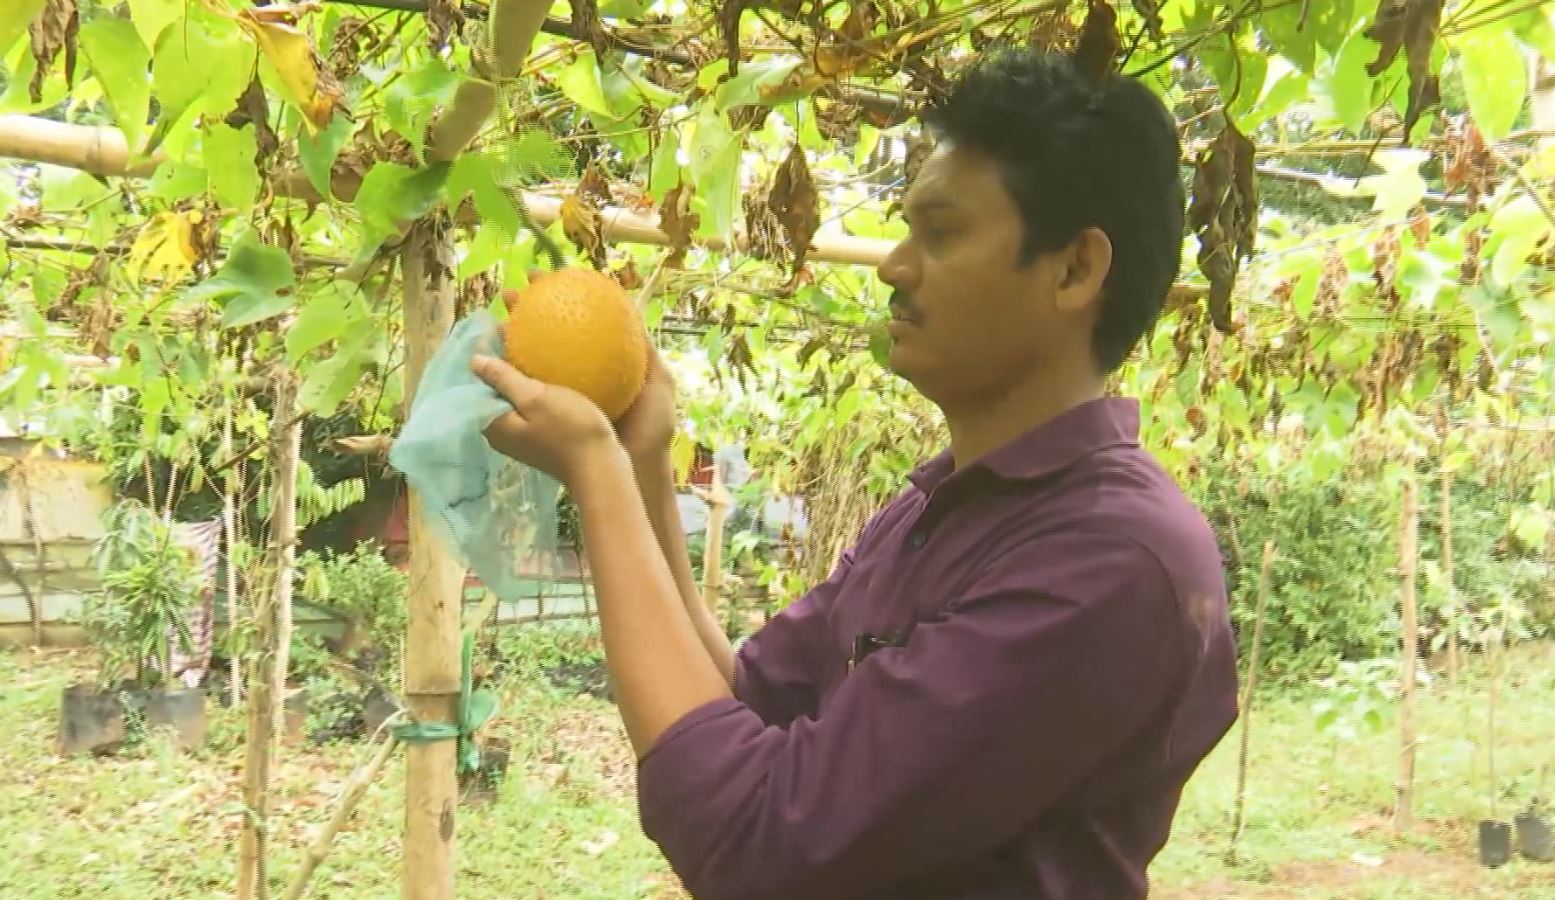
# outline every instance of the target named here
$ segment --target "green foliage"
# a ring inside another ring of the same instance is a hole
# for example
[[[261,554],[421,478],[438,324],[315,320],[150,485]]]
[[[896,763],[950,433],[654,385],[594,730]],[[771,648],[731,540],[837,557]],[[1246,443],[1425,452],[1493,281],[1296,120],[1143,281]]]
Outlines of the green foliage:
[[[132,499],[116,503],[105,516],[105,534],[94,549],[94,560],[103,590],[86,598],[81,623],[103,655],[101,682],[110,684],[128,667],[139,685],[148,686],[171,670],[170,660],[173,649],[188,650],[193,642],[184,618],[199,598],[200,574],[193,555],[174,540],[170,526],[149,509]]]
[[[298,589],[302,598],[331,610],[346,619],[351,632],[359,637],[389,671],[395,668],[408,619],[407,575],[388,564],[376,542],[365,541],[346,553],[308,551],[299,555],[297,562]]]

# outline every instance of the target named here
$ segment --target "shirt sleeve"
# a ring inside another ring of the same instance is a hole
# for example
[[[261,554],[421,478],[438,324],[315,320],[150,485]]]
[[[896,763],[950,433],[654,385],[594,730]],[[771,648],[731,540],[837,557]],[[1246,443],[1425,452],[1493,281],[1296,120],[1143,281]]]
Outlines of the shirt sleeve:
[[[876,650],[853,670],[819,719],[796,718],[786,727],[772,726],[739,699],[719,699],[694,710],[665,733],[639,764],[639,801],[642,825],[698,900],[847,899],[884,892],[898,882],[986,855],[1007,844],[1160,713],[1184,662],[1183,630],[1168,576],[1153,554],[1122,537],[1065,534],[1014,551],[985,571],[977,585],[934,620],[920,623],[903,646]]]

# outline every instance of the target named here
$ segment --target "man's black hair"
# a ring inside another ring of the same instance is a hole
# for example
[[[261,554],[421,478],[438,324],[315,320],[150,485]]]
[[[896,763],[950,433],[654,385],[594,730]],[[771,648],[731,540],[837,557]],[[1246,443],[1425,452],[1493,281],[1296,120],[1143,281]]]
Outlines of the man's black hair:
[[[1181,149],[1175,122],[1162,102],[1142,82],[1116,74],[1098,86],[1087,80],[1065,55],[1008,49],[985,57],[970,65],[943,101],[925,112],[923,122],[942,139],[986,154],[996,161],[1025,226],[1019,265],[1070,244],[1084,228],[1095,226],[1107,234],[1113,249],[1112,265],[1105,281],[1092,343],[1094,356],[1104,375],[1116,370],[1157,319],[1181,263],[1186,202],[1179,172]]]

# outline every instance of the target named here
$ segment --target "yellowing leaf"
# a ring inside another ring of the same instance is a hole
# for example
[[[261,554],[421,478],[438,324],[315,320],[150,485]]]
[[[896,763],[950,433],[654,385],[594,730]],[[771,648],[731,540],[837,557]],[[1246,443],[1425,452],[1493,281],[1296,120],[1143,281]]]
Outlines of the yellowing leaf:
[[[164,212],[152,219],[140,233],[131,248],[128,266],[128,273],[132,281],[139,282],[158,277],[167,282],[177,281],[189,272],[198,255],[193,242],[193,223],[187,215],[175,212]]]
[[[305,125],[311,133],[328,125],[335,106],[341,99],[340,91],[322,76],[310,37],[304,32],[273,15],[259,16],[254,14],[254,9],[243,9],[236,19],[255,39],[261,51],[275,71],[288,100],[303,112]]]

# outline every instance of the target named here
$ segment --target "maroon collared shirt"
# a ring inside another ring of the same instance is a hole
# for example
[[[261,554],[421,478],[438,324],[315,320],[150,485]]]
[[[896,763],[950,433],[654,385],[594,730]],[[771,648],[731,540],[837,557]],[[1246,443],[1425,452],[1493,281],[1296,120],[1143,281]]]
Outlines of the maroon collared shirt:
[[[1204,517],[1138,441],[1138,402],[1111,397],[1085,403],[958,472],[946,453],[915,470],[910,487],[875,516],[829,578],[746,641],[737,654],[735,697],[705,704],[673,725],[642,760],[638,773],[641,823],[697,900],[1132,900],[1146,896],[1146,866],[1167,840],[1183,783],[1236,719],[1236,674],[1221,555]]]

